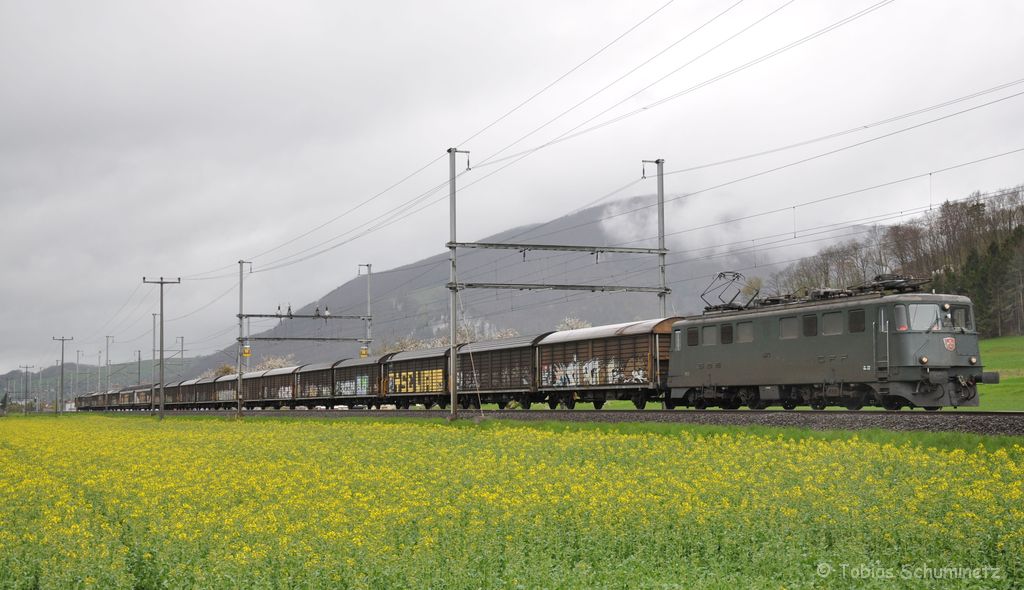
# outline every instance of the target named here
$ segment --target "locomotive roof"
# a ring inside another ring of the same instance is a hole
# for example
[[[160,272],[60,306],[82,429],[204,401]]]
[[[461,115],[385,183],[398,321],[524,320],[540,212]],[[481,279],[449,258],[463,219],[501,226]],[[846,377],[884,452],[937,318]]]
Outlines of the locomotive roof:
[[[888,303],[904,302],[937,303],[950,302],[966,304],[970,304],[970,298],[961,295],[925,293],[903,293],[885,294],[878,292],[864,294],[820,299],[801,299],[787,302],[733,310],[718,310],[705,312],[702,316],[694,316],[682,319],[682,323],[688,321],[713,320],[721,318],[742,317],[762,314],[766,315],[771,314],[784,313],[797,310],[820,309],[835,309],[856,306],[873,300],[882,300]]]
[[[554,332],[542,338],[536,343],[538,346],[564,342],[597,339],[626,335],[657,333],[667,333],[671,331],[671,326],[683,317],[668,317],[601,326]]]
[[[533,346],[536,341],[554,332],[546,332],[538,335],[520,336],[504,339],[474,342],[463,345],[460,349],[459,354],[470,353],[476,353],[488,351],[527,347]]]

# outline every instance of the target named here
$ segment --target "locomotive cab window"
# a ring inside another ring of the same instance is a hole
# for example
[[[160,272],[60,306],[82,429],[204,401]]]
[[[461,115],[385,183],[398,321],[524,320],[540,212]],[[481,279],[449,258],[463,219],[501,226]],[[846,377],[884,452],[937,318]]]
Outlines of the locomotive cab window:
[[[687,346],[697,346],[699,343],[699,333],[697,327],[688,327],[687,330]]]
[[[966,306],[953,306],[951,310],[951,316],[953,327],[968,330],[974,330],[972,316],[970,308]]]
[[[746,343],[753,342],[753,322],[739,322],[736,327],[736,341],[739,343]]]
[[[717,345],[717,335],[718,333],[717,326],[704,326],[702,332],[702,345],[707,346]]]
[[[895,305],[895,318],[898,332],[913,331],[927,331],[940,329],[943,325],[941,312],[937,304],[915,304],[903,305]]]
[[[731,344],[733,341],[733,326],[730,324],[724,324],[720,326],[720,343],[724,345],[725,344]]]
[[[673,336],[672,334],[673,342],[672,346],[673,350],[677,351],[681,350],[682,346],[682,331],[677,329],[673,331]]]
[[[843,316],[842,312],[830,312],[822,315],[822,335],[837,335],[842,334],[842,322]]]
[[[850,310],[848,314],[848,331],[851,333],[865,332],[865,312],[862,308],[856,310]]]
[[[779,329],[780,339],[794,339],[798,337],[799,331],[799,324],[798,319],[795,315],[790,317],[786,317],[780,318]]]
[[[816,336],[818,331],[818,320],[817,315],[804,315],[802,324],[803,326],[803,336],[808,337]]]

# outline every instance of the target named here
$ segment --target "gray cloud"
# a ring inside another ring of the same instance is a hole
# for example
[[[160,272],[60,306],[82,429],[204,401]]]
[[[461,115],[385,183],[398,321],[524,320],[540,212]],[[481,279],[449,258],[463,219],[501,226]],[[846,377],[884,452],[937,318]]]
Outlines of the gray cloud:
[[[147,351],[155,291],[145,286],[115,315],[144,275],[187,276],[222,267],[223,278],[168,287],[168,318],[194,311],[232,288],[238,258],[253,256],[353,207],[438,156],[564,73],[664,2],[394,2],[383,4],[315,2],[20,2],[0,0],[0,220],[0,260],[4,273],[0,371],[56,359],[51,335],[76,335],[72,349],[99,350],[105,334],[115,332],[114,360],[128,360],[136,349]],[[479,180],[499,166],[477,168],[460,179],[460,236],[471,239],[564,214],[638,177],[640,160],[664,157],[670,170],[766,149],[889,117],[1019,78],[1024,8],[1017,2],[964,3],[900,1],[783,55],[611,126],[538,152],[490,178]],[[793,204],[1018,148],[1024,133],[1022,99],[1013,99],[947,121],[694,197],[686,206],[670,207],[669,231],[746,212]],[[247,300],[254,310],[311,301],[354,275],[360,262],[382,270],[441,251],[447,238],[447,207],[441,203],[305,263],[247,277]],[[597,91],[723,9],[677,2],[533,102],[468,144],[475,164]],[[872,4],[795,2],[749,32],[633,98],[596,121],[669,97]],[[829,219],[907,208],[1021,182],[1019,154],[821,206],[798,209],[797,224],[808,228]],[[511,149],[510,153],[548,141],[678,67],[782,4],[781,0],[750,0],[599,96]],[[363,224],[446,180],[448,164],[442,159],[403,185],[312,235],[255,260],[257,269]],[[875,130],[766,157],[668,177],[671,194],[691,192],[870,137]],[[237,301],[231,293],[203,310],[168,325],[168,339],[183,335],[197,353],[228,345]],[[783,215],[701,233],[698,241],[720,243],[793,225]],[[653,193],[650,180],[620,196]]]

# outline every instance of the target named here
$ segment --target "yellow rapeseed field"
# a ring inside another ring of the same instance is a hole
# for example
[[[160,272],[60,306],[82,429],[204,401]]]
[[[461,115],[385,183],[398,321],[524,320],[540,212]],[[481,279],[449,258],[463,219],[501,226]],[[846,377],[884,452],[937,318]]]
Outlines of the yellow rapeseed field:
[[[161,423],[147,417],[0,418],[0,588],[40,588],[633,587],[801,588],[820,587],[1020,587],[1024,580],[1024,448],[944,450],[847,440],[790,439],[742,434],[626,434],[598,431],[553,432],[527,427],[353,421],[169,419]]]

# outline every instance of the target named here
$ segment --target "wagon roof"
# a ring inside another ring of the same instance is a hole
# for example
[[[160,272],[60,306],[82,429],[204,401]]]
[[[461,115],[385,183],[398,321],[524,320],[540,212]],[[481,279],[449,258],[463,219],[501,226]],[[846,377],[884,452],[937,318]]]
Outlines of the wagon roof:
[[[505,339],[474,342],[463,345],[460,349],[459,354],[471,353],[527,347],[533,346],[538,340],[552,333],[553,332],[546,332],[538,335],[521,336]]]
[[[380,355],[372,356],[362,358],[357,358],[347,359],[334,363],[333,368],[347,367],[369,365],[377,364],[378,363],[393,355],[395,353],[388,353]]]
[[[243,372],[243,379],[250,379],[262,377],[268,370],[259,370],[257,371]],[[226,375],[216,378],[216,382],[229,381],[237,381],[238,377],[237,372],[232,374]]]
[[[186,386],[193,385],[199,382],[201,380],[197,378],[193,379],[186,380],[179,383],[177,384],[180,386]],[[167,386],[166,384],[165,387]]]
[[[272,369],[269,370],[262,376],[267,377],[279,375],[292,374],[300,367],[296,366],[290,366],[288,367],[284,367]]]
[[[609,325],[554,332],[538,341],[536,345],[541,346],[556,343],[606,338],[618,336],[657,333],[669,333],[673,323],[683,318],[680,317],[668,317]]]
[[[199,378],[196,382],[196,384],[205,384],[214,382],[221,377],[206,377],[204,378]]]
[[[441,358],[446,357],[450,347],[438,347],[432,348],[395,353],[389,360],[389,362],[412,360],[430,358]]]
[[[304,365],[298,369],[297,373],[305,373],[314,371],[327,370],[331,369],[334,366],[335,362],[341,362],[343,361],[334,361],[334,362],[316,363],[308,364]]]

